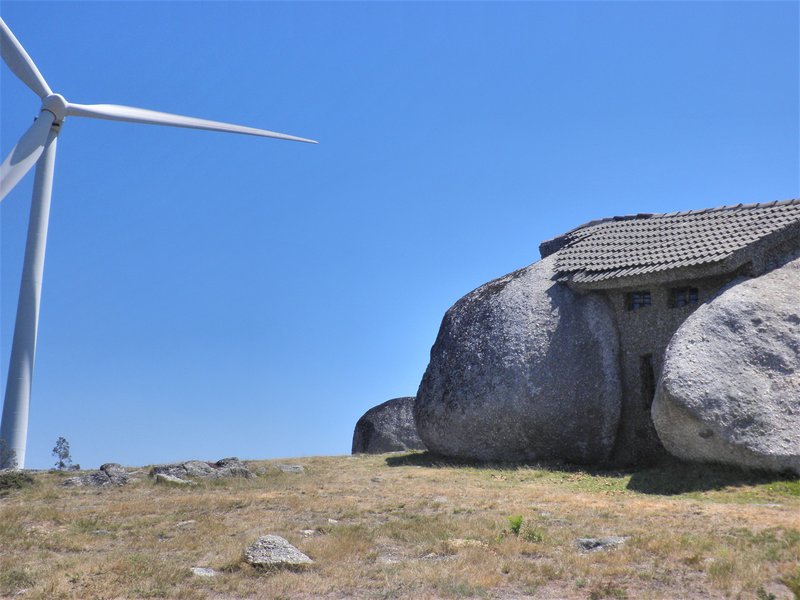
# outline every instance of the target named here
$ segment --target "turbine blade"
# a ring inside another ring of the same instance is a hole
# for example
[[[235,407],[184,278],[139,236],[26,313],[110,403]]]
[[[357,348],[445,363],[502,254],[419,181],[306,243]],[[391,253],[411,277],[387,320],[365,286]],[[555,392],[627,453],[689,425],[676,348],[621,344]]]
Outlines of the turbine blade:
[[[313,140],[265,130],[185,116],[126,106],[105,104],[85,105],[70,103],[67,107],[67,115],[72,116],[96,118],[128,122],[169,126],[236,133],[310,143],[318,143]]]
[[[43,151],[48,138],[48,134],[55,117],[48,111],[42,111],[39,117],[20,139],[0,166],[0,202],[36,163]]]
[[[51,95],[52,91],[41,74],[33,61],[2,19],[0,19],[0,54],[12,72],[35,93],[41,98]]]

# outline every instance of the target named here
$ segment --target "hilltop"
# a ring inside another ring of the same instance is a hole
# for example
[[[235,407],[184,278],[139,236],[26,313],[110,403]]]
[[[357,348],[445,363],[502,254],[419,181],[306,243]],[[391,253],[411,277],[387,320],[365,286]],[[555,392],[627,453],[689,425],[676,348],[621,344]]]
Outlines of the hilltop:
[[[132,483],[101,489],[62,486],[67,473],[35,472],[33,485],[0,491],[0,596],[26,599],[163,598],[230,600],[242,598],[729,598],[793,598],[800,592],[800,479],[751,474],[726,468],[693,466],[677,463],[629,472],[607,472],[538,465],[485,465],[441,462],[425,453],[294,458],[305,469],[287,473],[275,467],[276,461],[246,461],[257,477],[204,481],[192,486],[156,484],[145,469],[128,469]],[[244,562],[244,548],[265,534],[280,534],[315,562],[302,570],[259,570]],[[195,576],[191,567],[212,568],[214,576]],[[605,539],[608,548],[591,550]]]

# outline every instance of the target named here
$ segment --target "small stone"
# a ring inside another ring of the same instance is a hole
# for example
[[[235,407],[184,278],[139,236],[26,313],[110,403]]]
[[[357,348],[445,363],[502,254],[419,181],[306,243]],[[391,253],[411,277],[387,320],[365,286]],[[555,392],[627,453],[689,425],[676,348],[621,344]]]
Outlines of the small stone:
[[[306,537],[310,537],[316,534],[317,532],[316,530],[312,529],[304,529],[300,532]]]
[[[184,520],[186,521],[182,521],[175,524],[175,527],[184,527],[195,524],[197,520]]]
[[[112,532],[108,530],[101,529],[97,529],[90,532],[94,535],[112,535]]]
[[[252,565],[262,567],[286,567],[291,568],[302,567],[313,563],[313,561],[283,538],[276,535],[266,535],[261,537],[245,550],[245,560]]]
[[[395,557],[390,555],[381,555],[377,557],[377,562],[381,564],[395,564],[401,561]]]
[[[204,577],[214,577],[218,574],[214,569],[206,567],[191,567],[191,571],[195,576]]]
[[[579,538],[575,540],[576,545],[582,550],[588,552],[596,552],[611,549],[621,545],[626,541],[627,537],[611,536],[612,537],[598,538]]]
[[[432,552],[425,555],[420,559],[426,561],[431,561],[436,562],[453,560],[456,557],[453,555],[443,555],[437,554]]]
[[[485,548],[488,546],[485,542],[478,540],[472,539],[468,539],[456,538],[448,540],[449,545],[454,548]]]
[[[175,476],[164,473],[159,473],[154,476],[155,483],[162,484],[171,484],[185,486],[189,486],[196,485],[196,483],[191,481],[186,480]]]
[[[337,524],[340,522],[337,520],[332,518],[328,518],[327,521],[330,524]]]
[[[304,473],[304,467],[300,465],[288,464],[279,464],[275,466],[285,473],[300,474]]]
[[[261,466],[256,469],[256,474],[260,476],[266,475],[268,473],[268,469],[264,466]]]

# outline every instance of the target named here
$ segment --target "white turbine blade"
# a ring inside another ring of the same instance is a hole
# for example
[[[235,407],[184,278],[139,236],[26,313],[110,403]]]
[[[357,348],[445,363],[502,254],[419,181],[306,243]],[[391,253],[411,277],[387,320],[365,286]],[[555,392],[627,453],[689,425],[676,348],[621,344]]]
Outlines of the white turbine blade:
[[[48,133],[55,117],[49,111],[43,111],[39,117],[20,139],[0,167],[0,202],[35,164],[42,153],[48,137]]]
[[[265,130],[161,112],[127,106],[103,104],[88,105],[74,104],[70,103],[67,107],[67,116],[88,117],[128,122],[161,125],[236,133],[311,143],[318,143],[313,140]]]
[[[2,19],[0,19],[0,54],[12,72],[41,98],[51,95],[51,90],[33,61]]]

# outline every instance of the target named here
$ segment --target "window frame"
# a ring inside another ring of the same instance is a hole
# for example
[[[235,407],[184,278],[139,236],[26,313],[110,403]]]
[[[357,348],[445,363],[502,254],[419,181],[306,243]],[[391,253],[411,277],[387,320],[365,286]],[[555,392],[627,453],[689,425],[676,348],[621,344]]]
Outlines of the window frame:
[[[690,306],[699,304],[699,291],[698,287],[687,286],[683,287],[670,288],[670,308],[684,308]]]
[[[633,312],[644,308],[648,308],[652,306],[652,294],[650,290],[638,290],[625,293],[625,306],[627,311]]]

